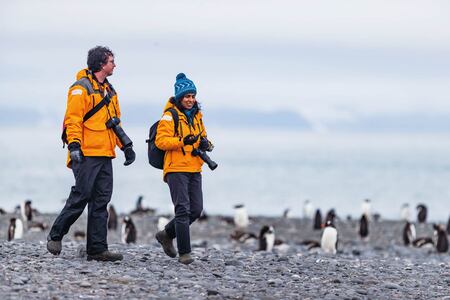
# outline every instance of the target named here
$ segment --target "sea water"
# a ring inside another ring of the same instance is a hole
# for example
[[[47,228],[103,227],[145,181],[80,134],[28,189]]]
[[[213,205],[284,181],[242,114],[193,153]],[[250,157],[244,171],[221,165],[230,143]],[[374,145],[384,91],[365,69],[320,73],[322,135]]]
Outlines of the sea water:
[[[301,216],[304,199],[308,199],[324,213],[331,208],[335,208],[339,216],[360,217],[362,200],[369,198],[372,202],[372,211],[380,213],[383,218],[398,219],[402,203],[409,203],[413,214],[418,203],[425,203],[429,208],[430,220],[446,221],[450,213],[450,137],[445,135],[355,134],[319,133],[287,131],[283,129],[238,129],[209,128],[208,135],[216,146],[210,157],[220,165],[212,172],[205,164],[202,171],[205,212],[212,214],[232,214],[234,204],[245,204],[250,215],[280,216],[286,208],[290,208],[293,216]],[[34,207],[43,212],[60,212],[74,182],[72,173],[65,165],[67,149],[63,149],[60,139],[60,128],[49,126],[39,126],[31,128],[0,128],[0,207],[10,211],[24,199],[32,199]],[[123,153],[117,148],[117,158],[113,160],[114,174],[114,187],[112,202],[119,212],[126,213],[133,209],[138,195],[144,195],[144,205],[155,208],[161,213],[171,212],[172,208],[168,186],[162,181],[162,171],[149,166],[146,153],[148,128],[125,128],[133,141],[137,157],[135,162],[127,167],[123,166]]]

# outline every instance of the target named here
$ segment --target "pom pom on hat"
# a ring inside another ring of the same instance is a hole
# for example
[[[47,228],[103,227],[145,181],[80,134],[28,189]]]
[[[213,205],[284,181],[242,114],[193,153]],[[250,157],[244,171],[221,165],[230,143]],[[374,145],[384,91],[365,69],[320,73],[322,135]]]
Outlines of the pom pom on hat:
[[[186,75],[184,73],[180,73],[176,76],[176,80],[183,79],[181,78],[186,78]]]

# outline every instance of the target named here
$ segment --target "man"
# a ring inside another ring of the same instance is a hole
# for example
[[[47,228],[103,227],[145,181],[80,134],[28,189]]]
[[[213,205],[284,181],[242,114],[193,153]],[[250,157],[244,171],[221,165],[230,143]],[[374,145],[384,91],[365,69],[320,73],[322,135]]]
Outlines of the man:
[[[68,144],[69,153],[67,162],[67,166],[72,169],[75,178],[75,182],[65,206],[55,221],[48,236],[47,250],[57,256],[61,251],[61,240],[81,214],[88,204],[87,244],[87,260],[110,261],[123,260],[123,255],[108,251],[107,238],[107,221],[108,217],[107,206],[111,198],[113,185],[112,160],[115,156],[115,146],[119,146],[124,152],[126,161],[123,165],[130,165],[135,159],[135,154],[131,140],[126,135],[120,126],[120,110],[116,92],[107,79],[113,72],[115,67],[114,56],[111,50],[105,47],[98,46],[88,51],[87,68],[78,72],[76,81],[69,90],[67,106],[64,123],[63,141]]]

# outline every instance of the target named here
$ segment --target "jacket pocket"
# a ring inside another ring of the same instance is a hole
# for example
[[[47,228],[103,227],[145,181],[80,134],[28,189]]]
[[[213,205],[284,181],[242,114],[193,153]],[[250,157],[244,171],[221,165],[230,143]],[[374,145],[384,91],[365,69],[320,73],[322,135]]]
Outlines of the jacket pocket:
[[[83,145],[85,149],[93,150],[94,149],[98,150],[102,149],[106,149],[110,148],[109,146],[110,142],[109,141],[108,132],[105,126],[105,130],[93,130],[86,126],[83,133]]]
[[[190,166],[192,157],[190,152],[186,152],[185,156],[181,150],[177,150],[175,151],[171,151],[170,160],[169,165],[171,169],[175,169],[180,168],[185,169],[189,167]]]

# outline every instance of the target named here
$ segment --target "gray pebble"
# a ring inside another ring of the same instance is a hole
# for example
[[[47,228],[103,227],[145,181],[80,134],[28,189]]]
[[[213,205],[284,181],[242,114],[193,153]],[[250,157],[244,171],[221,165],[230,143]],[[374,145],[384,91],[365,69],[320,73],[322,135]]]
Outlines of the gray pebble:
[[[383,286],[388,289],[396,289],[400,290],[401,288],[401,286],[397,284],[393,283],[385,283]]]
[[[363,289],[356,289],[356,293],[363,295],[367,295],[368,293],[368,291]]]
[[[292,279],[297,281],[301,279],[301,278],[302,277],[297,274],[293,274],[291,277]]]
[[[14,284],[18,285],[22,285],[25,283],[21,280],[23,279],[18,278],[14,278],[11,282]]]
[[[274,279],[270,279],[266,282],[270,285],[274,285],[276,286],[281,285],[283,284],[283,280],[279,279],[280,278],[276,278]]]
[[[226,260],[225,263],[226,266],[234,266],[238,267],[243,265],[243,263],[237,260]]]
[[[79,286],[82,287],[87,288],[92,286],[91,283],[90,283],[86,281],[83,281],[79,283]]]

